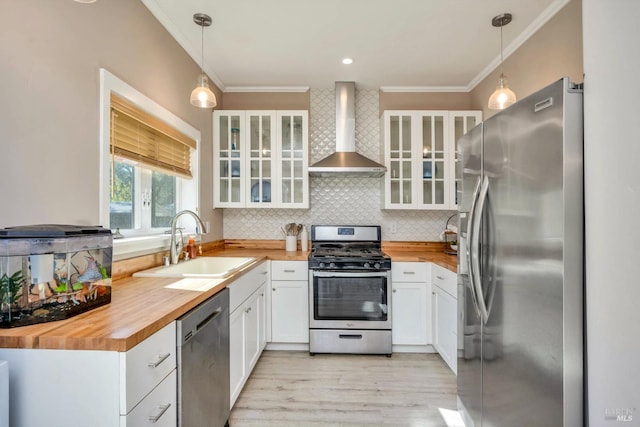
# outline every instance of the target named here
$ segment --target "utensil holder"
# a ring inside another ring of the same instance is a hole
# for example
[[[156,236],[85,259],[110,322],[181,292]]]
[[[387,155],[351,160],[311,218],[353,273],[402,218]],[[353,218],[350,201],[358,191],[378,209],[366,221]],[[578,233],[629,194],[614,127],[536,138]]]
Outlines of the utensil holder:
[[[297,250],[297,236],[285,236],[285,247],[287,252],[296,252]]]

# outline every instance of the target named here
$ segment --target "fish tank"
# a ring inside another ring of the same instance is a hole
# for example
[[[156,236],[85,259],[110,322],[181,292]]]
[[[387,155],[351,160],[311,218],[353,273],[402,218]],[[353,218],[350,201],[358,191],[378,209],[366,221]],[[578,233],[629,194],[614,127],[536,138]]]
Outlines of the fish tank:
[[[55,225],[33,225],[0,229],[0,328],[8,328],[66,319],[93,309],[111,302],[111,277],[113,238],[110,230],[97,226]]]

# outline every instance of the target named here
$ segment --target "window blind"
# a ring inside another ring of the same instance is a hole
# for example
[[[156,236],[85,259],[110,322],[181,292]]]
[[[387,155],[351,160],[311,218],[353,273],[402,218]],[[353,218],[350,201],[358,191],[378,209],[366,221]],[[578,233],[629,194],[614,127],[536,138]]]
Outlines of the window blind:
[[[156,169],[169,174],[186,178],[192,178],[191,165],[191,149],[196,149],[196,142],[173,127],[140,109],[126,100],[112,93],[111,98],[111,152],[113,156],[117,156],[138,162],[152,169]]]

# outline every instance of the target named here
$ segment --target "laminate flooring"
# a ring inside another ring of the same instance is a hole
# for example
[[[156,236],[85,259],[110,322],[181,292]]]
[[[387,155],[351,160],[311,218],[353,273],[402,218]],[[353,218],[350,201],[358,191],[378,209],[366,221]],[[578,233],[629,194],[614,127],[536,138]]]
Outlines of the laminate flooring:
[[[322,355],[310,356],[308,352],[265,351],[262,355],[235,404],[230,417],[230,427],[262,426],[379,426],[444,427],[459,424],[445,423],[442,413],[450,413],[456,409],[456,377],[437,354],[422,354],[394,353],[392,357],[372,355]]]

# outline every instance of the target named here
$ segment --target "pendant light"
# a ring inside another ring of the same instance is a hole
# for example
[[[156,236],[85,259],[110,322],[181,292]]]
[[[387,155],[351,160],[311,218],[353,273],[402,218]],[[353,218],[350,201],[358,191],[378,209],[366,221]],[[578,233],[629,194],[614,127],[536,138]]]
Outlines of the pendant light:
[[[495,27],[500,27],[500,42],[501,40],[500,51],[501,58],[500,67],[500,72],[499,83],[496,89],[490,97],[488,103],[488,108],[494,110],[502,110],[516,102],[516,95],[508,86],[506,77],[503,72],[503,33],[502,28],[512,21],[512,15],[509,13],[506,13],[496,16],[492,20],[492,25]]]
[[[217,104],[215,94],[210,89],[208,85],[208,79],[203,69],[204,63],[204,27],[210,26],[212,22],[211,17],[202,13],[197,13],[193,15],[193,19],[196,24],[202,27],[201,73],[198,79],[198,85],[191,93],[190,101],[192,105],[202,108],[214,108]]]

